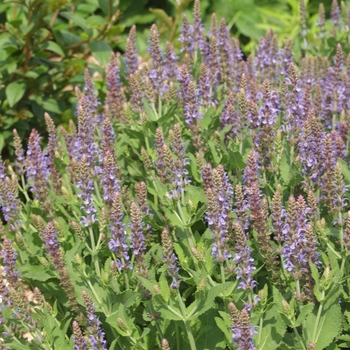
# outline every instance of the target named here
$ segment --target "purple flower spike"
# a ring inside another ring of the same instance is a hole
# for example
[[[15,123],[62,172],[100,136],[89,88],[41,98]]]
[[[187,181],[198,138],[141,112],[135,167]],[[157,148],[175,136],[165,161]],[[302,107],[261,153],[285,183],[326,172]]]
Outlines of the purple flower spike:
[[[86,308],[88,324],[88,328],[87,333],[88,337],[89,349],[98,350],[107,350],[107,343],[105,339],[105,335],[101,328],[101,323],[95,313],[95,308],[92,301],[90,297],[86,291],[82,291],[84,302]]]
[[[86,69],[84,75],[85,79],[85,83],[84,90],[88,107],[88,112],[94,121],[98,123],[101,122],[101,116],[98,115],[97,109],[100,103],[98,100],[97,95],[97,91],[94,86],[93,81],[91,77],[87,68]]]
[[[116,164],[116,159],[113,153],[109,150],[107,150],[103,161],[102,178],[103,190],[104,194],[103,198],[108,205],[112,205],[113,201],[113,197],[112,197],[114,193],[120,190],[119,182],[118,177],[119,173],[119,169]]]
[[[94,190],[94,186],[92,178],[91,170],[88,164],[87,158],[84,154],[78,167],[78,181],[77,186],[80,190],[77,196],[82,200],[83,204],[80,208],[83,210],[83,214],[81,223],[86,227],[91,225],[97,221],[96,214],[97,210],[95,205],[93,201],[92,194]]]
[[[112,207],[110,214],[110,225],[111,239],[108,245],[110,250],[116,254],[117,259],[116,263],[119,270],[130,268],[129,258],[128,251],[128,246],[126,243],[126,236],[125,229],[123,221],[123,216],[121,196],[120,192],[115,192]]]
[[[138,57],[136,45],[136,27],[137,26],[133,25],[130,30],[129,35],[126,42],[126,51],[125,55],[126,67],[127,65],[126,71],[128,75],[132,74],[136,73],[135,72],[138,68]]]
[[[50,175],[49,168],[49,160],[47,154],[43,152],[40,146],[40,140],[41,138],[36,130],[32,130],[29,138],[27,154],[27,179],[29,183],[30,188],[35,198],[44,203],[47,199],[48,195],[48,185],[47,181]]]
[[[0,208],[3,214],[5,220],[9,225],[10,230],[13,231],[17,229],[15,225],[17,219],[18,228],[21,226],[21,221],[17,217],[20,210],[20,202],[18,196],[18,180],[15,174],[12,174],[11,178],[6,176],[6,169],[3,163],[0,154]]]
[[[87,162],[89,166],[95,166],[98,162],[99,156],[97,146],[94,140],[94,134],[95,126],[94,121],[92,117],[89,112],[89,108],[86,96],[77,88],[76,92],[79,104],[78,105],[78,131],[74,146],[74,153],[75,157],[79,162],[85,154],[87,158]]]
[[[229,305],[231,316],[233,307],[235,312],[234,317],[230,316],[233,320],[233,326],[231,327],[232,331],[232,341],[237,348],[243,350],[256,350],[254,343],[252,338],[257,332],[254,327],[250,323],[250,319],[248,311],[244,308],[240,313],[232,302]]]
[[[114,118],[119,122],[125,122],[123,106],[125,101],[125,98],[122,91],[123,85],[120,81],[120,74],[118,64],[118,59],[116,55],[112,53],[110,61],[108,65],[106,83],[107,83],[106,106],[107,104],[110,115]]]
[[[163,94],[168,88],[166,81],[168,77],[169,73],[167,67],[163,66],[163,57],[159,42],[159,33],[156,25],[154,23],[151,28],[150,38],[149,43],[149,48],[148,50],[152,58],[152,68],[149,74],[149,77],[151,80],[153,88],[155,91],[157,96]]]
[[[172,280],[171,287],[174,288],[179,288],[180,282],[181,282],[179,278],[178,273],[179,269],[177,265],[177,258],[173,251],[173,244],[171,239],[169,233],[168,229],[164,229],[162,233],[162,237],[163,257],[163,262],[168,265],[168,273],[171,278],[172,276]]]
[[[181,51],[185,53],[190,54],[194,51],[193,32],[193,26],[189,24],[186,14],[183,14],[182,21],[181,33],[179,39],[179,40],[182,44]]]
[[[234,224],[234,228],[236,239],[235,251],[236,253],[233,260],[237,265],[236,272],[237,270],[237,279],[241,281],[238,286],[239,289],[247,290],[251,291],[257,284],[255,280],[253,280],[253,272],[256,268],[253,264],[254,260],[251,256],[250,248],[247,242],[247,238],[240,224]]]
[[[16,129],[13,130],[14,138],[14,145],[16,158],[15,165],[17,169],[18,174],[24,174],[25,170],[25,158],[21,140],[18,134]],[[0,177],[1,179],[1,175]]]
[[[331,15],[332,21],[334,26],[338,27],[340,24],[339,19],[340,21],[340,8],[337,0],[333,0],[332,3],[331,11]]]
[[[288,201],[288,212],[286,222],[282,231],[282,236],[285,243],[283,247],[282,255],[284,260],[284,266],[289,273],[299,274],[306,271],[307,260],[305,246],[307,242],[305,236],[307,226],[306,211],[306,205],[302,196],[299,196],[297,202],[293,196],[291,196]]]
[[[144,250],[146,249],[145,244],[145,238],[143,233],[143,229],[144,223],[143,225],[140,209],[136,204],[137,203],[132,202],[130,210],[131,230],[132,235],[131,236],[131,242],[132,240],[131,248],[133,249],[133,253],[136,257],[142,255]]]
[[[195,49],[199,49],[204,57],[207,57],[206,52],[207,54],[207,44],[205,40],[204,28],[203,27],[201,17],[200,6],[200,2],[199,0],[195,0],[194,4],[193,15],[193,41]]]
[[[231,185],[228,180],[228,176],[224,170],[222,165],[218,165],[218,167],[212,171],[212,178],[213,188],[209,188],[206,190],[207,202],[207,207],[206,218],[209,227],[212,233],[213,240],[212,253],[215,261],[223,262],[229,258],[230,256],[227,251],[226,244],[228,240],[228,235],[230,215],[232,207],[233,190]]]
[[[15,251],[12,246],[12,241],[8,239],[5,238],[3,242],[3,249],[1,252],[1,254],[3,258],[4,270],[4,274],[9,283],[14,287],[17,285],[17,281],[19,277],[19,273],[16,267],[16,263],[17,255]]]

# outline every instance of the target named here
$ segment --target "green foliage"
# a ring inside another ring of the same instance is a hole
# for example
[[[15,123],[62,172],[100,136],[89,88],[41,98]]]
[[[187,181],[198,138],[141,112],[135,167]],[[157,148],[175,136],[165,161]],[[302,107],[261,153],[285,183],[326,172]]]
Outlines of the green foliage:
[[[22,145],[15,132],[16,161],[12,167],[0,161],[1,257],[4,271],[0,278],[0,346],[12,349],[86,349],[189,349],[340,349],[350,345],[350,286],[349,282],[350,226],[346,188],[350,184],[349,155],[350,138],[349,105],[326,104],[329,113],[325,115],[311,83],[302,74],[324,83],[339,69],[338,78],[327,92],[329,98],[341,101],[343,83],[348,87],[350,61],[344,64],[342,52],[342,63],[332,64],[334,42],[345,40],[350,28],[344,25],[321,38],[310,34],[300,35],[300,25],[295,36],[296,54],[311,56],[316,49],[315,67],[322,59],[322,72],[306,70],[304,60],[300,62],[301,75],[290,61],[287,74],[280,71],[283,59],[270,70],[256,66],[256,72],[250,72],[245,61],[237,62],[242,72],[226,80],[223,61],[213,62],[216,57],[197,47],[190,54],[178,52],[177,74],[155,83],[151,80],[169,70],[170,63],[158,63],[154,55],[130,75],[125,69],[125,59],[121,59],[119,75],[106,88],[98,77],[100,105],[91,78],[85,73],[85,91],[78,91],[78,124],[57,128],[48,114],[44,116],[49,135],[47,145],[42,148],[36,131],[31,131],[25,159],[22,155]],[[16,2],[16,11],[6,3],[1,5],[8,20],[7,28],[0,38],[5,43],[0,52],[4,65],[7,58],[17,58],[16,64],[3,70],[3,76],[9,83],[1,87],[9,117],[3,121],[8,128],[23,126],[22,131],[31,123],[30,115],[20,123],[13,113],[18,107],[67,115],[72,112],[66,99],[66,85],[82,83],[86,57],[92,55],[98,62],[92,66],[103,76],[102,66],[115,63],[112,53],[120,44],[108,40],[122,33],[131,19],[141,22],[157,18],[175,43],[178,33],[178,21],[189,2],[170,0],[170,13],[153,6],[147,18],[140,17],[134,2],[91,0],[70,10],[65,3]],[[232,21],[239,36],[251,36],[251,45],[256,45],[261,28],[254,28],[253,21],[269,18],[285,21],[286,31],[299,7],[292,1],[288,1],[290,14],[278,18],[263,2],[246,1],[246,6],[221,0],[216,3],[202,2],[205,11],[231,5],[236,15]],[[41,86],[52,81],[56,88],[45,95]],[[207,64],[210,74],[208,93],[203,71]],[[224,117],[230,107],[232,114],[228,122]],[[283,9],[283,3],[275,0],[276,8]],[[159,39],[153,26],[153,42]],[[212,33],[205,40],[215,43]],[[79,65],[72,74],[71,63]],[[4,133],[0,143],[10,138]],[[272,42],[273,32],[265,37]],[[284,51],[276,46],[276,55]],[[231,106],[228,96],[235,96]],[[119,19],[120,11],[128,16]]]

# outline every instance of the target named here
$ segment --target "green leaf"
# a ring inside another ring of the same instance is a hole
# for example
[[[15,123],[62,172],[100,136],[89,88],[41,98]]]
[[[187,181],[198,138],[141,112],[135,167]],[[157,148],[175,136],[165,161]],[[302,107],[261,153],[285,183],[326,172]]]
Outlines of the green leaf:
[[[174,249],[179,260],[181,262],[185,261],[185,256],[184,252],[182,248],[179,243],[175,243],[173,244],[174,248]]]
[[[199,202],[205,203],[206,201],[206,197],[204,191],[205,190],[200,187],[191,185],[187,185],[185,188],[186,200],[191,200],[194,207],[196,208]]]
[[[220,164],[221,158],[216,149],[216,145],[214,141],[209,140],[207,143],[211,151],[211,153],[213,157],[214,161],[216,164]]]
[[[275,305],[267,311],[264,316],[263,320],[263,324],[258,335],[255,335],[254,339],[257,346],[259,350],[278,349],[284,335],[286,331],[286,326],[283,321]],[[258,339],[260,341],[258,344]]]
[[[230,150],[228,151],[229,157],[229,161],[230,167],[232,167],[234,169],[240,169],[238,170],[244,169],[246,165],[244,161],[243,160],[242,155],[238,152],[234,152]]]
[[[297,319],[293,325],[293,326],[297,327],[301,325],[305,320],[308,315],[313,311],[315,305],[313,303],[309,303],[311,304],[303,305],[303,306],[300,313],[297,318]]]
[[[52,348],[65,350],[66,349],[70,349],[70,347],[68,343],[65,338],[65,334],[63,332],[59,327],[59,324],[55,318],[46,310],[45,309],[44,319],[44,323],[45,332],[47,339],[50,343],[52,346]]]
[[[15,81],[6,86],[6,96],[10,107],[12,107],[22,98],[24,94],[26,89],[26,85],[24,82],[20,81]]]
[[[207,210],[207,207],[204,205],[199,208],[199,209],[191,219],[191,222],[186,226],[188,227],[192,226],[194,224],[200,220],[201,220],[203,216]]]
[[[103,12],[106,15],[111,17],[115,12],[117,9],[119,5],[120,0],[98,0],[99,7]]]
[[[48,270],[46,267],[39,265],[24,265],[19,268],[21,277],[29,280],[30,279],[43,282],[53,278],[57,278],[57,274],[52,271]]]
[[[72,21],[73,25],[76,25],[80,27],[86,32],[90,31],[86,25],[86,20],[81,16],[77,14],[70,12],[62,11],[61,13],[60,11],[60,16]]]
[[[282,159],[281,159],[279,168],[281,177],[285,185],[288,185],[289,183],[290,177],[289,179],[290,167],[288,160],[285,153],[282,155]]]
[[[21,24],[19,27],[23,34],[26,35],[29,33],[34,26],[34,23],[33,22],[27,25]]]
[[[61,114],[62,111],[60,107],[60,101],[56,100],[58,99],[50,98],[46,98],[42,103],[42,105],[45,111],[58,114]]]
[[[157,195],[161,198],[162,198],[166,197],[167,191],[168,193],[168,189],[157,177],[152,183],[152,189],[153,187]]]
[[[55,53],[60,56],[65,57],[65,54],[61,47],[55,42],[53,41],[45,41],[42,46],[42,48],[48,51],[51,51]]]
[[[172,118],[177,110],[178,105],[178,101],[169,107],[163,116],[162,116],[157,120],[158,124],[163,124],[165,122],[170,120],[170,118]]]
[[[100,40],[92,40],[89,44],[92,54],[96,59],[102,66],[105,66],[109,63],[111,54],[113,51],[109,45],[105,42]]]
[[[230,329],[230,328],[232,325],[232,320],[231,322],[230,317],[228,314],[221,311],[219,311],[220,314],[222,318],[216,317],[215,316],[215,320],[216,324],[221,331],[225,334],[225,337],[227,342],[231,342],[232,340],[232,332]]]
[[[343,159],[339,158],[338,157],[338,162],[340,166],[342,173],[343,174],[346,185],[349,185],[350,183],[350,171],[347,164]]]
[[[318,315],[318,308],[320,308],[322,304],[309,315],[306,321],[306,329],[308,334],[308,338],[316,343],[316,349],[321,350],[326,349],[332,342],[336,336],[340,333],[343,320],[340,306],[339,301],[339,297],[341,290],[337,285],[329,297],[328,296],[325,302],[324,302],[322,311],[320,315]],[[316,326],[316,320],[319,320],[316,330],[315,328],[316,334],[315,340],[311,338],[314,333],[314,329]]]
[[[154,302],[156,307],[156,310],[160,312],[163,318],[167,320],[180,321],[184,320],[181,314],[181,309],[178,301],[170,298],[168,303],[165,303],[163,299],[158,296],[154,298]]]
[[[54,157],[54,165],[57,170],[63,174],[64,174],[64,172],[69,163],[67,165],[67,163],[63,158],[63,160],[57,157]]]
[[[97,27],[101,26],[108,25],[109,22],[101,16],[94,15],[89,17],[86,20],[86,25],[90,27]]]
[[[28,348],[28,343],[27,339],[20,339],[12,337],[11,338],[7,337],[4,337],[4,339],[2,339],[2,346],[8,349],[19,350],[30,350],[34,348],[32,347]],[[33,350],[37,350],[39,348],[36,348]]]
[[[153,13],[158,19],[165,23],[169,30],[171,30],[173,25],[173,21],[171,17],[169,17],[163,9],[153,8],[149,8],[149,11]]]
[[[162,294],[163,297],[166,302],[168,302],[170,294],[170,291],[168,283],[166,276],[168,276],[168,274],[169,273],[165,272],[161,274],[159,281],[159,286],[161,290]]]
[[[120,303],[115,303],[113,306],[113,313],[107,317],[106,322],[108,323],[114,328],[118,331],[118,333],[125,337],[130,335],[136,327],[134,322],[134,318],[129,317],[125,309],[126,309],[124,304]],[[126,326],[126,329],[121,329],[119,326],[117,318],[120,317],[124,322]],[[135,333],[135,335],[138,339],[138,334]]]
[[[202,179],[200,177],[197,166],[197,162],[195,157],[192,153],[188,153],[187,156],[189,157],[190,161],[191,174],[195,181],[199,183],[202,183]]]
[[[3,134],[0,134],[0,152],[1,152],[4,146],[4,138]]]
[[[155,283],[136,274],[136,278],[141,282],[142,286],[148,290],[152,295],[156,295],[154,288]]]
[[[211,122],[212,122],[214,114],[214,108],[211,106],[210,106],[205,113],[203,117],[204,118],[200,120],[200,124],[201,126],[204,130],[207,129]]]
[[[231,289],[234,285],[236,283],[232,282],[227,282],[225,283],[216,285],[216,286],[210,288],[210,289],[207,294],[207,297],[203,299],[197,300],[194,301],[187,309],[187,315],[192,315],[187,319],[191,320],[195,320],[199,316],[204,313],[208,310],[215,307],[215,298],[221,294],[225,294],[227,290]],[[193,313],[191,313],[191,311],[194,307],[197,311]]]
[[[149,118],[150,121],[157,121],[159,118],[158,114],[156,112],[152,107],[149,102],[146,98],[143,98],[143,104],[146,114]]]
[[[221,350],[227,349],[225,338],[216,325],[213,321],[214,319],[218,319],[217,314],[218,316],[218,311],[215,309],[210,309],[204,314],[199,317],[198,320],[200,322],[200,326],[199,333],[196,337],[196,343],[197,349],[205,350],[209,350],[213,349],[218,350],[223,349]],[[232,331],[231,336],[232,338]]]

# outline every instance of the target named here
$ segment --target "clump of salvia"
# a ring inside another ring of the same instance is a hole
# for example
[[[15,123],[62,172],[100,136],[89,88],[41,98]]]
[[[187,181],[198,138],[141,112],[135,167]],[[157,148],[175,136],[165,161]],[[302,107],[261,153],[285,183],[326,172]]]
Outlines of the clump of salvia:
[[[324,6],[319,4],[318,36],[309,36],[305,1],[300,2],[302,58],[298,61],[292,54],[293,42],[289,38],[282,46],[273,30],[269,30],[245,60],[238,40],[231,37],[224,18],[219,23],[214,13],[208,34],[201,19],[200,2],[195,0],[192,20],[184,13],[177,45],[163,41],[155,23],[150,29],[148,61],[138,54],[136,27],[131,26],[124,57],[113,53],[106,71],[106,99],[100,102],[89,71],[85,71],[85,87],[77,90],[77,125],[56,128],[49,114],[44,114],[49,136],[46,148],[38,131],[32,130],[25,148],[16,129],[13,133],[16,159],[12,167],[0,159],[0,197],[3,270],[0,277],[0,348],[9,349],[23,343],[50,348],[100,349],[207,348],[252,349],[271,347],[325,349],[336,338],[348,343],[349,323],[342,328],[340,311],[348,308],[349,290],[346,277],[350,267],[347,261],[350,249],[350,217],[347,188],[350,178],[348,166],[350,134],[350,56],[342,40],[349,35],[350,12],[344,2],[333,1],[330,21],[326,20]],[[333,323],[333,328],[321,336],[324,324]],[[35,292],[32,301],[25,294],[26,288]],[[326,50],[333,40],[338,41],[333,50]],[[213,337],[202,334],[210,331]]]

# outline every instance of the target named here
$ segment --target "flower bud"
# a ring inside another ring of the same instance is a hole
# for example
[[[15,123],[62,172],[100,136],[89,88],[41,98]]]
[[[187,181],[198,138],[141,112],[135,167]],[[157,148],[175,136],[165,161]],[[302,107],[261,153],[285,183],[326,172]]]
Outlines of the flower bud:
[[[289,317],[290,315],[290,306],[286,300],[284,298],[282,301],[282,309],[285,315]]]
[[[127,330],[127,326],[125,322],[121,317],[117,317],[117,323],[120,328],[125,331]]]

